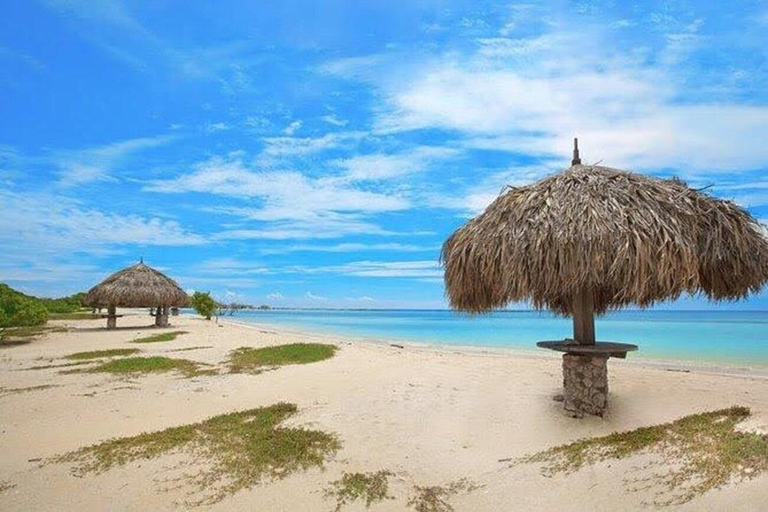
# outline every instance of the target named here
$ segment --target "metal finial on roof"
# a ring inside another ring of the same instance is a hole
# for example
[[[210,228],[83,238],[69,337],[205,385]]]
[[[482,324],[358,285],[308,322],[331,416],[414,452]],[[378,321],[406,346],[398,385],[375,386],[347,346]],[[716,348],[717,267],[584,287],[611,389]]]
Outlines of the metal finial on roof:
[[[143,263],[143,256],[141,256],[140,259],[140,263],[144,264]]]
[[[571,164],[572,166],[577,165],[581,165],[582,163],[579,154],[578,143],[578,139],[574,137],[574,143],[573,158]]]

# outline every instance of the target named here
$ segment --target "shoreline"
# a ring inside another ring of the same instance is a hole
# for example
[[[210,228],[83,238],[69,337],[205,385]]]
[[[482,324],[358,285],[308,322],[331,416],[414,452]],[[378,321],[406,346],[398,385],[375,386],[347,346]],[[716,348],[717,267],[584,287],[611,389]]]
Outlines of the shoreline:
[[[430,343],[395,338],[389,339],[340,333],[336,334],[313,330],[309,328],[264,322],[253,323],[236,320],[231,317],[219,317],[219,323],[257,329],[270,329],[279,334],[295,334],[325,339],[341,339],[346,342],[385,346],[402,345],[410,348],[438,352],[497,355],[541,359],[560,359],[561,354],[536,348],[524,349],[513,347],[495,347],[474,345]],[[638,357],[631,354],[624,360],[611,358],[610,363],[667,371],[713,375],[753,377],[768,380],[768,364],[757,363],[754,367],[735,363],[714,363],[676,359],[648,358]],[[194,317],[194,314],[183,313],[187,316]],[[642,351],[641,344],[638,353]]]

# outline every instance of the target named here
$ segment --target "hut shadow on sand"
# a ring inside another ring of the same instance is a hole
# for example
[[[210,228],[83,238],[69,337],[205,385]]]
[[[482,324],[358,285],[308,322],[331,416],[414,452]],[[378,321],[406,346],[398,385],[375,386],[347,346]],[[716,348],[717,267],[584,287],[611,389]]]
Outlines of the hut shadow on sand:
[[[676,179],[658,179],[612,168],[582,164],[575,141],[572,167],[527,186],[507,188],[486,210],[453,233],[444,244],[441,253],[447,295],[452,308],[472,313],[488,312],[514,302],[529,301],[535,309],[549,309],[560,315],[573,317],[573,339],[538,343],[540,347],[563,351],[564,408],[575,416],[605,413],[608,395],[607,358],[623,357],[637,346],[623,343],[600,343],[595,340],[594,316],[633,304],[643,308],[687,294],[701,294],[714,301],[741,299],[760,290],[768,279],[768,241],[756,219],[733,202],[715,198]]]
[[[155,308],[155,327],[167,327],[170,308],[188,306],[190,301],[188,296],[175,281],[158,271],[144,264],[143,260],[137,264],[116,272],[88,291],[82,302],[86,306],[97,308],[107,308],[107,329],[116,329],[117,318],[123,316],[117,314],[116,308],[120,307],[133,308]]]

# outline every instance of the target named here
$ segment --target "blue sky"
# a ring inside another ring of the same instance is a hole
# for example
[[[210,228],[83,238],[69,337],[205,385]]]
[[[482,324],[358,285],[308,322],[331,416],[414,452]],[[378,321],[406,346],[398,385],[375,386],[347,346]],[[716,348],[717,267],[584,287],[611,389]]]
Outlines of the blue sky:
[[[87,289],[108,274],[140,259],[171,274],[187,289],[208,290],[221,299],[304,307],[445,307],[438,249],[447,235],[489,203],[506,184],[525,184],[568,165],[573,135],[580,138],[583,160],[665,176],[675,175],[747,207],[759,220],[768,221],[768,9],[763,2],[613,2],[353,1],[209,2],[87,0],[11,0],[0,7],[0,245],[0,280],[34,294],[56,296]],[[768,309],[768,291],[737,307]],[[685,299],[674,307],[704,307],[702,299]]]

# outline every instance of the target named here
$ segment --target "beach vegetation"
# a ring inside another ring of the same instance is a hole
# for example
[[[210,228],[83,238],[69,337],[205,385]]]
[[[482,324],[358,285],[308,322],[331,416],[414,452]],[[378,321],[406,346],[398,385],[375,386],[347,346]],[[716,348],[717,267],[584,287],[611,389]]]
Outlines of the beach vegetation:
[[[210,345],[206,345],[208,346],[197,346],[187,347],[169,350],[166,352],[178,352],[189,351],[205,349],[214,348],[214,346]]]
[[[38,299],[51,314],[64,314],[77,312],[82,309],[82,300],[86,293],[78,293],[66,297],[56,298],[40,298]]]
[[[187,331],[170,331],[172,332],[167,332],[139,338],[132,340],[132,343],[145,343],[166,342],[175,340],[179,335],[187,334]]]
[[[26,368],[23,370],[41,370],[55,368],[62,368],[67,367],[80,366],[95,363],[99,361],[95,360],[88,359],[86,360],[74,361],[74,362],[58,364],[54,364],[38,365]]]
[[[0,328],[26,326],[36,326],[43,325],[48,319],[48,311],[42,303],[37,299],[17,291],[4,284],[0,284]]]
[[[281,345],[260,348],[242,347],[231,351],[228,365],[231,373],[258,373],[272,367],[295,364],[306,364],[321,361],[332,357],[337,349],[336,345],[313,343],[295,343],[291,344]]]
[[[0,328],[0,348],[30,343],[33,340],[48,333],[65,332],[69,329],[59,326],[50,326],[40,325],[38,326],[28,326],[16,327]]]
[[[341,479],[332,482],[330,486],[325,492],[325,496],[336,500],[335,512],[339,512],[343,507],[349,503],[360,500],[365,502],[365,506],[369,507],[374,503],[382,501],[386,499],[393,499],[388,494],[388,479],[395,474],[385,470],[367,473],[344,473]]]
[[[149,357],[131,357],[111,360],[94,367],[83,370],[72,370],[67,373],[108,373],[121,375],[153,374],[158,373],[177,372],[189,377],[194,377],[206,375],[215,375],[219,372],[212,368],[204,368],[205,364],[183,359],[176,359],[159,356]]]
[[[139,352],[139,349],[107,349],[105,350],[101,350],[81,352],[71,354],[65,357],[66,359],[75,360],[83,360],[115,357],[128,356]]]
[[[408,501],[408,506],[413,508],[417,512],[454,512],[454,508],[449,501],[450,497],[462,492],[469,492],[478,487],[466,479],[462,479],[443,486],[414,486],[412,494]]]
[[[625,458],[640,454],[655,455],[649,467],[660,469],[636,483],[656,485],[659,490],[657,505],[673,505],[685,503],[700,495],[733,481],[754,478],[768,469],[768,434],[740,431],[736,427],[750,416],[750,410],[744,406],[718,410],[690,415],[672,422],[578,441],[546,450],[519,460],[518,462],[540,463],[544,474],[550,476],[557,473],[569,473],[605,460]]]
[[[41,385],[19,388],[12,388],[0,387],[0,397],[30,392],[35,391],[43,390],[55,387],[58,387],[58,385],[50,384],[45,385]]]
[[[197,313],[206,318],[206,320],[210,320],[212,316],[216,313],[218,306],[217,302],[210,296],[210,292],[202,293],[204,292],[195,292],[190,299],[190,303]]]
[[[254,486],[267,479],[281,479],[301,470],[323,466],[326,460],[340,449],[341,444],[334,435],[306,428],[281,426],[282,422],[296,414],[298,406],[288,403],[279,403],[269,406],[220,415],[201,422],[128,437],[113,439],[53,458],[49,462],[73,464],[72,472],[79,476],[89,473],[99,473],[137,461],[153,459],[169,453],[187,453],[195,460],[205,460],[205,466],[196,473],[185,472],[185,476],[192,487],[191,495],[203,496],[193,504],[207,504],[217,502],[229,495]]]

